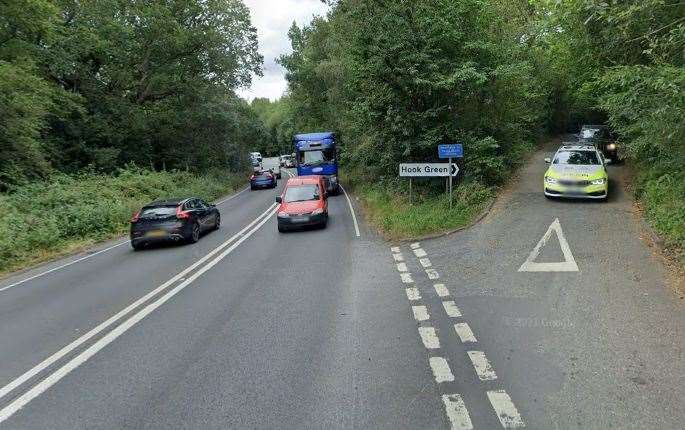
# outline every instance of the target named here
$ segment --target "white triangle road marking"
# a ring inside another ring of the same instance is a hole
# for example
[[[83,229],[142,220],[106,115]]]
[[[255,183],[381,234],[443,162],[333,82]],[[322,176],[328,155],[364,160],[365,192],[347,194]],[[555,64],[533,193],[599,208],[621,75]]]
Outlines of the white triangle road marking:
[[[579,270],[564,235],[557,217],[552,223],[544,235],[537,244],[528,257],[518,270],[520,272],[570,272]],[[556,233],[565,261],[559,262],[536,263],[535,260],[538,256],[542,247],[546,245],[552,234],[552,232]]]

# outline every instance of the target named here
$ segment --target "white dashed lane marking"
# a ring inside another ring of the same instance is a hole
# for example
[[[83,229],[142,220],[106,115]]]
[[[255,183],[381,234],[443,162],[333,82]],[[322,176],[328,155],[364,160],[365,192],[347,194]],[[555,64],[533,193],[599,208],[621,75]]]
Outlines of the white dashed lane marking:
[[[414,287],[410,287],[405,289],[408,300],[412,301],[421,300],[421,296],[419,290]]]
[[[400,253],[396,253],[392,255],[394,256],[393,257],[396,262],[400,262],[404,261],[404,258],[402,254]]]
[[[461,317],[462,315],[459,309],[455,303],[454,301],[443,301],[442,303],[444,309],[448,316],[454,318]]]
[[[477,340],[471,329],[467,323],[458,323],[454,325],[454,328],[461,341],[464,343],[468,342],[473,343],[477,342]]]
[[[411,244],[410,243],[410,248],[412,249],[416,249],[420,247],[420,243],[416,242]]]
[[[422,341],[424,345],[427,349],[436,349],[440,348],[440,342],[435,330],[433,327],[419,327],[418,330]]]
[[[445,406],[446,413],[450,422],[451,430],[471,430],[473,427],[470,417],[463,400],[459,394],[447,394],[442,396],[442,400]]]
[[[420,264],[425,268],[431,267],[432,265],[431,261],[427,258],[420,258],[419,261]]]
[[[505,429],[518,428],[522,428],[526,426],[521,416],[512,401],[509,395],[503,390],[498,390],[496,391],[488,391],[487,396],[501,423]]]
[[[448,382],[454,381],[454,377],[448,364],[447,360],[441,357],[430,357],[429,362],[436,381],[437,383]]]
[[[401,252],[400,247],[395,246],[390,248],[392,253],[399,253]]]
[[[397,270],[400,272],[408,272],[408,268],[406,264],[402,262],[397,264]]]
[[[482,381],[494,380],[497,379],[497,376],[491,365],[484,352],[480,351],[466,351],[474,367],[478,377]]]
[[[400,275],[403,283],[412,283],[414,282],[412,277],[411,274],[412,273],[401,273]]]
[[[441,283],[437,283],[439,284],[434,284],[434,288],[436,292],[439,297],[445,297],[450,295],[449,291],[445,285]]]
[[[414,253],[417,258],[422,258],[427,257],[427,253],[423,249],[419,248],[413,250]]]
[[[425,321],[429,319],[429,315],[426,306],[420,305],[416,306],[412,306],[412,310],[415,320],[420,321]]]
[[[435,280],[440,278],[439,274],[435,269],[429,268],[425,270],[427,275],[430,280]]]

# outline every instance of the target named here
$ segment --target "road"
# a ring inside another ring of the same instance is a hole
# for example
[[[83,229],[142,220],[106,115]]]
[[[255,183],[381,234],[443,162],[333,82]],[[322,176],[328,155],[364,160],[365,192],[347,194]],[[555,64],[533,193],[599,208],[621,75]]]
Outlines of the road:
[[[520,173],[520,179],[498,200],[489,216],[471,229],[436,240],[397,244],[386,243],[364,224],[354,200],[342,195],[330,198],[330,221],[327,229],[278,234],[273,202],[284,181],[273,191],[241,191],[218,204],[223,226],[193,245],[159,247],[139,252],[117,242],[0,281],[0,429],[227,428],[541,428],[681,428],[685,418],[683,340],[685,321],[682,302],[666,283],[666,271],[639,237],[642,228],[633,214],[629,196],[621,191],[622,167],[612,167],[613,190],[608,203],[546,201],[540,190],[544,153],[540,151]],[[561,231],[577,271],[534,272],[518,271],[551,225],[551,237],[528,267],[572,269],[556,235]]]

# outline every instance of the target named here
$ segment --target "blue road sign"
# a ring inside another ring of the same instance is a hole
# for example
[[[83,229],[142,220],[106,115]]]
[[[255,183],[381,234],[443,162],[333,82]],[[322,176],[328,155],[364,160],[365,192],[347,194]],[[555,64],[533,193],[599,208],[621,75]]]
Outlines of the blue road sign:
[[[463,158],[463,144],[442,144],[438,146],[438,154],[439,158]]]

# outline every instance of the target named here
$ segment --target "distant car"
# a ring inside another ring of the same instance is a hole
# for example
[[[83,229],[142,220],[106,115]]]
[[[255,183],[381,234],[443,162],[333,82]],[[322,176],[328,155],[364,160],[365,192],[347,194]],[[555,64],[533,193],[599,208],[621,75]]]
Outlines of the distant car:
[[[277,185],[277,180],[275,176],[271,171],[267,170],[257,170],[251,175],[250,180],[250,186],[251,190],[263,188],[275,188]]]
[[[182,241],[190,243],[196,243],[204,231],[219,229],[221,221],[220,213],[214,204],[210,204],[199,198],[191,197],[192,198],[161,200],[155,201],[146,205],[139,211],[134,214],[130,223],[130,238],[132,247],[138,250],[150,243],[164,241]]]
[[[295,167],[294,158],[290,155],[282,155],[281,158],[283,163],[282,166],[287,168],[291,168]]]
[[[587,144],[595,146],[598,150],[602,152],[605,157],[615,163],[619,161],[617,144],[613,138],[608,127],[604,125],[583,125],[577,137],[578,139],[578,144]]]
[[[283,232],[291,229],[309,226],[317,226],[325,228],[328,220],[328,197],[324,181],[321,176],[308,176],[288,179],[283,194],[277,197],[275,202],[280,203],[277,214],[278,228],[279,232]]]
[[[251,162],[254,164],[255,162],[259,163],[263,162],[261,153],[257,152],[251,152],[250,155]]]
[[[608,194],[608,178],[603,155],[592,145],[566,144],[559,148],[552,159],[546,157],[545,162],[551,163],[544,176],[543,187],[545,196],[549,198],[555,197],[582,198],[607,200]]]
[[[279,165],[277,165],[269,169],[269,171],[271,171],[277,179],[281,179],[282,177],[281,169]]]

